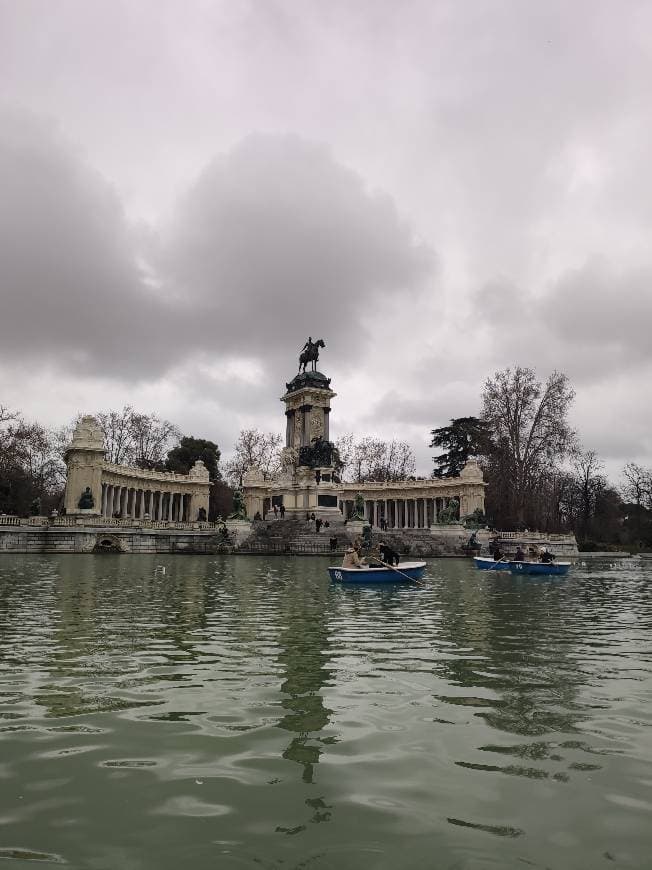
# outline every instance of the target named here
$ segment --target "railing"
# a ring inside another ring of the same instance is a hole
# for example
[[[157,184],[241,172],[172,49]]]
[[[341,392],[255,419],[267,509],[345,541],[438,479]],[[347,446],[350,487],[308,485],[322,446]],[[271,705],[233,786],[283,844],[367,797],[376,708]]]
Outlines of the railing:
[[[155,521],[142,519],[93,516],[85,516],[81,517],[64,515],[51,517],[37,516],[26,518],[10,515],[0,515],[0,526],[22,526],[26,525],[43,527],[50,526],[62,527],[123,528],[140,528],[160,530],[191,530],[212,531],[222,528],[224,524],[205,521],[188,522],[170,521]],[[234,530],[230,530],[230,534],[234,534]]]

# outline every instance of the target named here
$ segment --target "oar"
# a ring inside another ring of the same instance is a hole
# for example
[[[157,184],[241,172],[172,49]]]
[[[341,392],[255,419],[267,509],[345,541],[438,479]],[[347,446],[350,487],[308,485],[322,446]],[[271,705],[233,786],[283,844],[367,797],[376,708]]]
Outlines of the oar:
[[[399,571],[396,567],[387,563],[383,562],[379,557],[373,556],[372,558],[379,563],[385,567],[390,569],[394,571],[404,578],[409,582],[418,584],[420,581],[416,579],[411,577],[403,572]]]
[[[489,570],[495,570],[497,566],[498,565],[503,562],[507,560],[505,556],[504,556],[499,560],[494,563]]]

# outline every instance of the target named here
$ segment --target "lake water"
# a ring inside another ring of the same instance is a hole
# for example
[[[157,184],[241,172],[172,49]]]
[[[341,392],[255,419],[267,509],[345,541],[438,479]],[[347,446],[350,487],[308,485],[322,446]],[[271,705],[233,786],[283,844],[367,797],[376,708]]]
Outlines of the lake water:
[[[431,560],[424,587],[348,588],[329,584],[323,558],[88,556],[4,556],[0,560],[0,859],[0,868],[28,868],[31,861],[95,870],[275,868],[308,870],[380,868],[545,868],[569,870],[652,867],[652,564],[637,560],[579,566],[565,579],[527,579],[476,570],[465,560]]]

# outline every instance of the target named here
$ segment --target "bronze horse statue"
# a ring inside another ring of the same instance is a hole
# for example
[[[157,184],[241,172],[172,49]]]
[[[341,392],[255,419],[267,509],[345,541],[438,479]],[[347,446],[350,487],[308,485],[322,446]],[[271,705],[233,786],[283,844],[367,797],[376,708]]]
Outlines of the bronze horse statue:
[[[319,357],[319,348],[324,348],[325,346],[323,339],[319,339],[313,343],[310,339],[305,348],[301,353],[299,359],[299,373],[302,373],[302,366],[304,374],[306,371],[306,366],[308,362],[312,363],[311,371],[316,371],[316,363]]]

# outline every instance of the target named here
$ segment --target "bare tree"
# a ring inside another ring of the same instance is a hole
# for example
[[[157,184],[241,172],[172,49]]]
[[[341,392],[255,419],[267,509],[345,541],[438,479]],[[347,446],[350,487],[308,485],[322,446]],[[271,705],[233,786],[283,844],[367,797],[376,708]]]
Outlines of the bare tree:
[[[574,478],[579,496],[579,513],[575,526],[578,536],[585,541],[589,536],[591,522],[595,514],[598,497],[607,488],[607,481],[602,471],[604,466],[593,449],[585,451],[577,451],[573,457]]]
[[[517,367],[498,372],[486,381],[483,392],[483,419],[489,424],[493,439],[494,465],[499,458],[500,476],[493,475],[493,486],[506,485],[509,489],[506,500],[517,524],[524,525],[528,498],[535,490],[544,473],[552,468],[570,452],[574,444],[575,434],[567,422],[567,414],[574,395],[566,375],[553,371],[543,387],[532,369]]]
[[[0,407],[0,511],[21,514],[29,512],[31,503],[46,501],[55,504],[63,482],[64,467],[57,449],[56,440],[53,433],[38,424],[25,421],[20,414],[5,407]]]
[[[395,480],[403,479],[414,472],[416,465],[414,455],[409,445],[405,442],[393,440],[388,442],[368,436],[355,443],[352,435],[344,435],[336,443],[343,477],[352,482]]]
[[[101,411],[94,414],[103,433],[106,451],[105,457],[108,462],[152,469],[163,468],[167,453],[180,439],[181,433],[177,426],[155,414],[146,414],[135,411],[132,406],[126,405],[120,410]],[[70,425],[62,428],[56,434],[62,455],[69,444],[74,430],[82,415],[77,415]]]
[[[353,433],[345,433],[334,442],[334,448],[333,460],[337,474],[343,479],[349,479],[353,458],[353,454],[355,445]]]
[[[173,445],[179,441],[181,433],[177,426],[166,420],[162,420],[155,414],[148,415],[133,412],[130,425],[135,464],[142,468],[152,469],[164,466],[165,457]]]
[[[642,534],[642,521],[643,513],[652,507],[652,470],[633,462],[627,464],[623,470],[623,482],[620,488],[621,494],[624,500],[636,506],[634,523],[637,541],[640,542]]]
[[[627,464],[623,469],[623,482],[621,486],[621,491],[623,498],[627,501],[636,505],[639,509],[642,507],[648,509],[652,508],[652,470],[644,467],[632,462]]]
[[[226,475],[232,486],[241,486],[243,477],[250,468],[256,467],[261,469],[265,479],[271,479],[280,470],[280,449],[283,439],[279,433],[265,432],[254,428],[241,430],[234,448],[234,456],[225,466]]]
[[[136,460],[136,452],[133,438],[132,423],[134,412],[131,406],[125,405],[121,411],[97,412],[95,416],[103,432],[105,444],[107,461],[116,464],[134,465]]]

